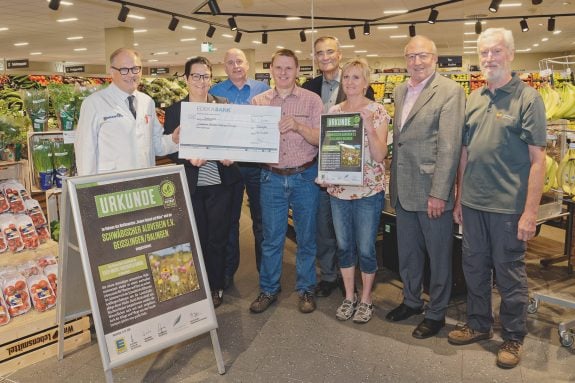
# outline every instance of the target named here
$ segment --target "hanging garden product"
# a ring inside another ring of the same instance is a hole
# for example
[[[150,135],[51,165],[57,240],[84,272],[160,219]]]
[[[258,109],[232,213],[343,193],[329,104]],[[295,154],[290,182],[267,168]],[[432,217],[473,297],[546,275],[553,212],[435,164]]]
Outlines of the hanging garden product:
[[[47,130],[48,112],[49,101],[48,92],[44,89],[24,89],[22,98],[27,112],[33,124],[33,131],[40,132]]]
[[[52,188],[54,170],[52,160],[52,149],[49,140],[42,140],[33,145],[31,150],[35,173],[38,180],[39,187],[43,190],[47,190]]]
[[[61,140],[54,140],[52,143],[52,149],[54,169],[54,177],[55,185],[58,189],[62,187],[62,177],[67,177],[71,176],[72,169],[74,164],[74,149],[73,144],[66,144]]]
[[[75,125],[76,94],[76,92],[73,85],[69,84],[51,83],[47,87],[49,92],[51,104],[58,117],[59,125],[61,130],[68,131],[73,130]]]

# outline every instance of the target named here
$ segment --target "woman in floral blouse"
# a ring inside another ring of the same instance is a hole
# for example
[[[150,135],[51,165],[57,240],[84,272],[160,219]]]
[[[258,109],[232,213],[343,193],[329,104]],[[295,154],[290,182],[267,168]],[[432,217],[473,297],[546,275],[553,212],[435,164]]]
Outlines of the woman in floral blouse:
[[[389,117],[383,106],[365,97],[366,90],[369,85],[369,66],[364,59],[356,59],[345,64],[342,71],[342,86],[347,100],[330,108],[329,113],[360,113],[363,121],[364,131],[363,149],[364,163],[363,168],[364,172],[363,185],[359,186],[337,185],[329,185],[327,190],[330,195],[332,213],[338,248],[338,260],[345,287],[345,299],[335,313],[338,320],[347,320],[353,317],[355,323],[366,323],[372,318],[373,308],[371,292],[377,266],[375,245],[377,232],[384,201],[384,185],[385,171],[383,161],[387,154],[387,140]],[[359,303],[355,288],[354,276],[358,256],[363,286]]]

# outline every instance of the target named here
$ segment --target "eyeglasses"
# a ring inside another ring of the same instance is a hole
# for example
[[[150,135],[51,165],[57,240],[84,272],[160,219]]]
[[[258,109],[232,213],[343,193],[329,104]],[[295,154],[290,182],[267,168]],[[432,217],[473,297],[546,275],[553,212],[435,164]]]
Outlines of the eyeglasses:
[[[188,76],[194,81],[198,81],[202,80],[207,81],[211,80],[211,74],[203,74],[193,73]]]
[[[116,70],[122,75],[126,75],[130,72],[133,74],[137,74],[141,72],[142,67],[140,66],[135,66],[130,68],[126,67],[119,68],[112,66],[111,67],[111,68]]]
[[[417,57],[418,58],[422,61],[426,61],[427,60],[433,56],[433,53],[423,52],[420,53],[416,53],[406,54],[405,57],[408,61],[415,61]]]

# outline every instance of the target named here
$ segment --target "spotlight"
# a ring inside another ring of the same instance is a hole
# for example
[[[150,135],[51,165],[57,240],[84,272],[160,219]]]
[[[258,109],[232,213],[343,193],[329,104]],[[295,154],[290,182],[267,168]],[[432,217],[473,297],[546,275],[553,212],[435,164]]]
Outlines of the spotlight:
[[[366,20],[363,27],[363,34],[367,36],[368,35],[370,35],[370,26],[368,22]]]
[[[268,43],[268,36],[267,32],[263,32],[261,41],[263,45]]]
[[[350,27],[348,30],[350,40],[352,40],[356,39],[356,35],[355,32],[354,27]]]
[[[427,22],[430,24],[435,24],[439,13],[437,10],[432,8],[429,15]]]
[[[555,19],[554,17],[550,17],[548,20],[547,26],[547,30],[552,32],[553,31],[555,30]]]
[[[412,37],[416,36],[416,29],[414,24],[411,24],[409,27],[409,33],[410,37]]]
[[[206,36],[210,38],[212,38],[216,30],[216,28],[212,25],[210,25],[206,33]]]
[[[235,19],[233,16],[228,19],[228,24],[230,28],[232,31],[236,31],[238,29],[237,26]]]
[[[208,5],[212,14],[213,15],[217,15],[221,13],[221,11],[218,5],[216,0],[208,0]]]
[[[522,32],[526,32],[530,30],[529,29],[527,21],[524,17],[520,22],[520,25]]]
[[[180,20],[175,17],[176,16],[172,16],[172,18],[169,24],[168,29],[171,31],[175,31],[178,25],[179,21]]]
[[[532,4],[534,5],[538,5],[542,3],[544,1],[542,0],[532,0]]]
[[[306,41],[306,37],[305,32],[304,30],[301,30],[299,34],[300,40],[301,42],[305,42]]]
[[[124,4],[123,3],[117,19],[122,22],[125,22],[130,11],[130,9]]]
[[[50,0],[49,4],[49,8],[53,10],[58,10],[58,9],[60,5],[60,0]]]
[[[481,34],[482,30],[481,20],[477,20],[475,24],[475,33],[477,34]]]
[[[240,42],[242,37],[242,33],[239,31],[237,31],[234,39],[235,42],[238,43]]]
[[[493,13],[496,13],[498,10],[502,0],[492,0],[489,6],[489,11]]]

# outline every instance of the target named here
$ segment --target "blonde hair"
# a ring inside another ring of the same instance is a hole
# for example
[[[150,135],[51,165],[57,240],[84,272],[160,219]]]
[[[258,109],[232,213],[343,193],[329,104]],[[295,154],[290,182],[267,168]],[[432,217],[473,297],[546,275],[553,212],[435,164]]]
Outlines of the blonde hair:
[[[344,64],[342,70],[342,75],[345,74],[348,69],[353,68],[359,68],[363,74],[364,78],[369,85],[370,81],[370,70],[369,65],[365,59],[361,58],[357,58],[349,61]]]

